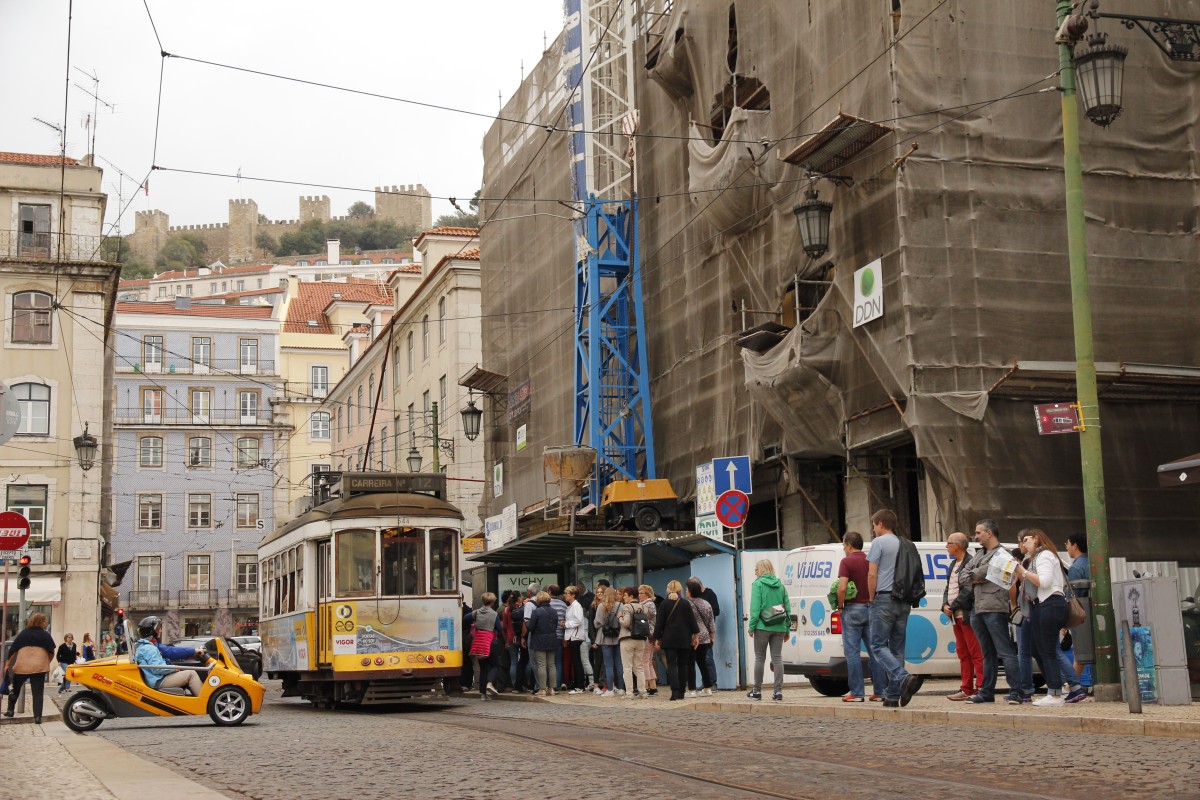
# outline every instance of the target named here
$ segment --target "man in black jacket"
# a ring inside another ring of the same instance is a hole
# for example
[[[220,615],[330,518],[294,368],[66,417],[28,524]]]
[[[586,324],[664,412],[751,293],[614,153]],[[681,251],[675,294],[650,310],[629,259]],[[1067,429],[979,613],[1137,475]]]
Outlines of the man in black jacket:
[[[960,691],[947,697],[952,701],[964,701],[975,695],[983,680],[983,657],[981,648],[970,624],[970,617],[973,604],[973,587],[969,582],[960,580],[960,573],[967,560],[969,540],[965,533],[955,532],[948,537],[946,547],[954,561],[950,569],[942,600],[942,611],[952,623],[956,642],[956,654],[960,660],[961,680]]]

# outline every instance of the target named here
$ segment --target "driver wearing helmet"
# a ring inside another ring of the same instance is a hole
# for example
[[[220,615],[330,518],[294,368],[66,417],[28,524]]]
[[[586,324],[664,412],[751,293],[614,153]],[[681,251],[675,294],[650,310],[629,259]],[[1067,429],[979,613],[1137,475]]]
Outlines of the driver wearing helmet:
[[[138,624],[139,638],[135,644],[135,663],[149,667],[140,670],[147,685],[154,689],[178,688],[186,687],[192,696],[199,696],[203,684],[196,670],[153,669],[154,666],[165,666],[174,661],[198,658],[203,660],[208,657],[203,649],[184,648],[161,645],[157,641],[161,634],[162,620],[156,616],[148,616]]]

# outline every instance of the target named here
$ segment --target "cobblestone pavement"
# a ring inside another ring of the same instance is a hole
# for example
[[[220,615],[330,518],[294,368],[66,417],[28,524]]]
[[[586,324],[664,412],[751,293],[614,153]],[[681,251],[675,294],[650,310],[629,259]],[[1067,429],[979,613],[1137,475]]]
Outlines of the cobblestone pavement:
[[[399,797],[426,794],[475,798],[578,793],[580,786],[637,787],[661,798],[765,796],[718,785],[719,781],[770,791],[781,797],[900,798],[923,796],[1106,798],[1199,798],[1200,750],[1195,741],[1170,738],[988,729],[964,726],[745,714],[689,709],[686,703],[617,700],[604,704],[458,700],[444,705],[356,711],[315,711],[303,702],[277,699],[277,684],[269,682],[265,713],[234,729],[217,729],[207,719],[109,720],[94,734],[232,798],[260,800]],[[512,768],[518,755],[528,767]]]

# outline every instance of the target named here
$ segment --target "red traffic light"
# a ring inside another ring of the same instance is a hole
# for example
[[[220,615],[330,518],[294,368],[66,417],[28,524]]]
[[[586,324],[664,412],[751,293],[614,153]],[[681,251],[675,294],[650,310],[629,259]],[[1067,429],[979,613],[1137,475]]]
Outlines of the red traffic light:
[[[117,616],[121,618],[125,617],[125,613],[123,609],[119,608],[116,612]]]
[[[31,564],[31,556],[25,555],[20,557],[18,562],[20,566],[25,566]]]

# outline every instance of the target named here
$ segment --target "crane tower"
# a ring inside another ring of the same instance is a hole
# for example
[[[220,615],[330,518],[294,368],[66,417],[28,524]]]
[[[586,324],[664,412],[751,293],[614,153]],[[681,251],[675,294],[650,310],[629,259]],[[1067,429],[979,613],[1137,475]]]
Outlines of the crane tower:
[[[565,0],[566,24],[562,78],[571,94],[568,109],[573,194],[579,214],[575,224],[574,444],[591,446],[597,452],[597,468],[591,487],[591,502],[598,502],[601,489],[612,480],[656,478],[638,241],[638,216],[633,139],[637,124],[633,85],[632,39],[634,28],[633,0]]]

